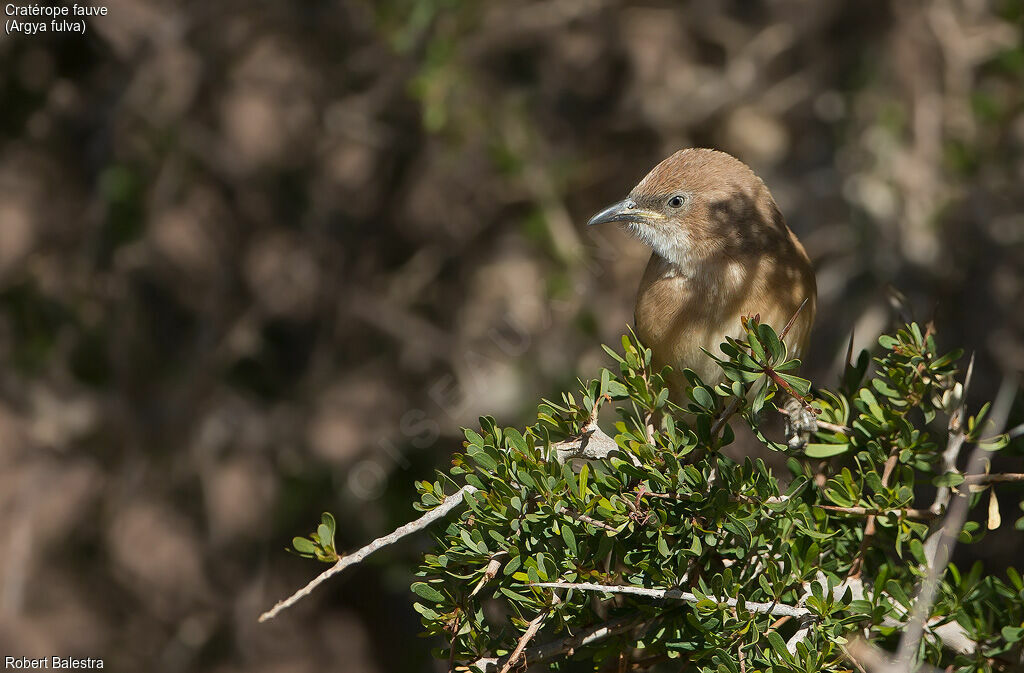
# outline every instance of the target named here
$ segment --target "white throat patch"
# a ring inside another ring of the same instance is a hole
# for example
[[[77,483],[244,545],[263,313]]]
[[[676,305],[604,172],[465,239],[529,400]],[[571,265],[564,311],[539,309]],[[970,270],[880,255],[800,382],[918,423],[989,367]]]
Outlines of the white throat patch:
[[[692,241],[683,229],[675,226],[663,227],[653,226],[631,222],[628,226],[631,232],[643,241],[662,257],[676,268],[676,276],[689,277],[695,274],[693,248]]]

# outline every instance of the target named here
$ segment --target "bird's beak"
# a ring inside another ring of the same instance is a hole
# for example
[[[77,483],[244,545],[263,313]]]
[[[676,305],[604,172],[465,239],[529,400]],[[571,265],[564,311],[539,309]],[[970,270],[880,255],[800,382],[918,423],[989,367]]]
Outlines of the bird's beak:
[[[656,213],[638,207],[633,199],[628,198],[601,211],[589,220],[588,226],[617,222],[640,224],[646,224],[657,217]]]

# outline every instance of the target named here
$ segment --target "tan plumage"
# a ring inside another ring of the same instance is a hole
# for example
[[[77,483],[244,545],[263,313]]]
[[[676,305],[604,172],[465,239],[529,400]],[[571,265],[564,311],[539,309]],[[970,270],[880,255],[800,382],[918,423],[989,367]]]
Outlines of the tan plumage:
[[[804,300],[808,299],[786,339],[792,358],[805,352],[815,314],[816,287],[813,269],[801,244],[787,226],[767,187],[744,163],[725,153],[707,149],[686,149],[675,153],[656,166],[630,193],[628,198],[596,215],[589,223],[622,222],[654,249],[638,289],[634,318],[637,335],[652,351],[657,365],[670,364],[677,373],[670,384],[676,392],[681,386],[678,371],[690,367],[708,384],[721,380],[721,370],[700,349],[718,353],[724,335],[742,336],[741,316],[759,314],[761,320],[780,332]]]

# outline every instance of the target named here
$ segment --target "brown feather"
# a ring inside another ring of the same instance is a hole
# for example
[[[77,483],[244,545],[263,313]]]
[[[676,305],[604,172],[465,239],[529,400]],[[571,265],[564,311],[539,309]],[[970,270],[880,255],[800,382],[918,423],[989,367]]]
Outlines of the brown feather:
[[[779,333],[805,300],[809,299],[786,339],[792,357],[805,353],[815,315],[816,287],[813,269],[803,247],[787,226],[766,185],[744,164],[726,153],[705,149],[685,149],[674,154],[655,167],[629,195],[645,218],[629,227],[655,248],[639,286],[634,317],[637,335],[651,349],[658,365],[670,364],[677,373],[671,385],[678,394],[681,368],[692,368],[706,383],[721,381],[721,370],[700,349],[717,353],[724,336],[742,337],[741,316],[757,314]],[[667,202],[676,194],[686,197],[685,206],[673,209]]]

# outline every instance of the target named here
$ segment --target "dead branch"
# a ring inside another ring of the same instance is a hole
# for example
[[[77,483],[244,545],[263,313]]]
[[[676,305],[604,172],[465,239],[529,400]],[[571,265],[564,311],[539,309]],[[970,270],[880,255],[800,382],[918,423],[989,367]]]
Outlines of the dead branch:
[[[971,498],[968,492],[960,492],[949,508],[941,526],[933,554],[929,556],[928,573],[922,582],[907,625],[897,650],[896,661],[907,673],[911,672],[941,578],[944,574],[968,513]],[[1006,378],[994,402],[991,418],[997,433],[1002,431],[1010,412],[1016,389],[1016,381]],[[967,471],[968,475],[979,475],[983,473],[986,462],[985,451],[981,445],[974,447],[968,462]]]
[[[622,585],[606,585],[590,583],[578,583],[547,582],[543,583],[532,583],[524,586],[565,589],[576,589],[582,591],[590,591],[608,593],[636,595],[656,599],[679,600],[691,603],[698,603],[702,599],[691,593],[673,589],[652,589],[641,587]],[[800,618],[813,616],[809,609],[776,603],[764,603],[747,601],[744,605],[745,609],[751,612]],[[738,601],[733,598],[727,598],[710,597],[713,601],[731,607],[737,607]]]
[[[437,520],[443,518],[463,501],[466,494],[477,492],[477,488],[467,484],[458,491],[445,499],[442,504],[415,520],[400,527],[391,533],[376,539],[352,554],[341,557],[336,563],[286,599],[280,601],[270,610],[259,616],[259,623],[272,619],[285,609],[292,606],[308,595],[326,580],[348,568],[361,562],[375,552],[415,532],[421,531]]]
[[[652,622],[638,622],[636,616],[628,616],[604,623],[565,638],[526,648],[523,655],[526,665],[544,662],[570,653],[580,647],[584,647],[625,632],[635,627],[643,628]],[[460,672],[478,670],[488,673],[496,673],[499,669],[499,663],[505,658],[487,657],[465,664],[456,666],[455,670]]]

